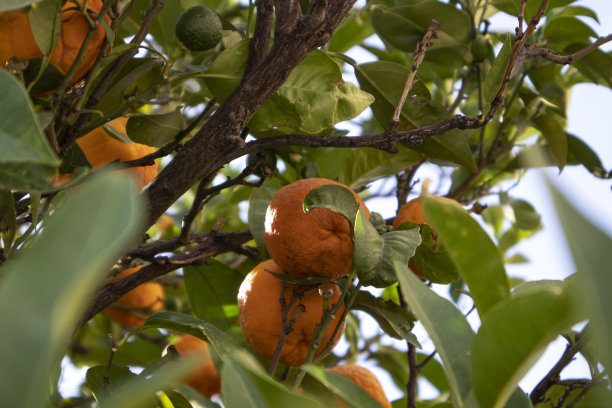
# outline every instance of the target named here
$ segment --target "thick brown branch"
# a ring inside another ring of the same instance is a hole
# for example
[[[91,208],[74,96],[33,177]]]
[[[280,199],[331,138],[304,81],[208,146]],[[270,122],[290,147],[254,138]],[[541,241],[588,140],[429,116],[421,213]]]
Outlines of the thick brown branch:
[[[272,26],[274,9],[272,0],[257,0],[257,14],[254,34],[250,44],[250,50],[245,71],[245,75],[247,75],[264,59],[268,51]]]
[[[135,273],[119,281],[105,284],[98,292],[96,296],[81,320],[81,324],[83,324],[114,302],[120,297],[137,286],[143,283],[151,280],[177,269],[187,264],[192,264],[203,259],[231,251],[241,246],[246,242],[252,238],[250,232],[236,233],[230,235],[219,232],[214,232],[206,235],[199,244],[188,250],[171,258],[159,259],[160,262],[148,265],[143,267]],[[141,247],[141,251],[145,251]]]

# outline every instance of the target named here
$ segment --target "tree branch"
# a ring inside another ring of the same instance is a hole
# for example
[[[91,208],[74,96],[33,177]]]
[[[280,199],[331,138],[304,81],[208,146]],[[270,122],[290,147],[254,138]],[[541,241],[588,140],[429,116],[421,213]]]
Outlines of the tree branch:
[[[272,0],[257,0],[257,13],[254,34],[250,44],[250,50],[245,71],[245,76],[252,72],[265,57],[268,51],[272,26],[274,9]]]
[[[116,282],[109,282],[100,289],[80,322],[80,326],[92,318],[125,294],[139,285],[177,269],[185,265],[194,263],[210,257],[235,250],[252,238],[249,231],[237,233],[225,233],[213,231],[204,235],[198,235],[199,244],[182,253],[169,258],[155,258],[158,262],[143,267],[131,275]],[[157,251],[164,247],[169,248],[175,245],[182,246],[183,244],[175,242],[179,237],[163,242],[156,242],[148,245],[142,245],[131,251],[131,253],[149,253],[153,250]]]
[[[309,13],[298,21],[294,28],[280,38],[275,38],[274,44],[270,52],[257,67],[244,77],[238,86],[203,127],[195,135],[146,189],[144,194],[149,202],[148,218],[143,228],[147,228],[154,223],[161,214],[186,191],[205,175],[227,163],[232,151],[242,148],[246,144],[239,136],[242,130],[255,113],[277,90],[286,80],[293,69],[311,51],[329,40],[333,32],[352,7],[355,0],[312,1]]]

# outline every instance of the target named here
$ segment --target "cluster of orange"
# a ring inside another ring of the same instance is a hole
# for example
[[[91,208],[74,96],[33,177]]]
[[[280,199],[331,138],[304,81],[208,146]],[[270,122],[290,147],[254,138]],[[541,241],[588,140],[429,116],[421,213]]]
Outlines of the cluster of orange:
[[[21,11],[0,12],[0,66],[5,69],[12,58],[22,59],[26,61],[44,57],[43,51],[38,47],[31,29],[28,13]],[[75,6],[73,2],[68,2],[61,8],[61,31],[60,36],[50,56],[50,64],[54,66],[64,75],[69,72],[90,29],[90,25],[86,17]],[[106,36],[104,28],[99,24],[86,48],[83,61],[78,67],[70,82],[70,86],[76,83],[88,74],[103,46]],[[87,4],[89,17],[93,20],[97,17],[93,14],[101,11],[103,0],[89,0]],[[105,20],[110,23],[110,19],[106,15]]]
[[[321,207],[304,213],[303,202],[308,193],[316,187],[328,184],[343,185],[332,180],[317,178],[311,178],[297,181],[280,189],[269,204],[265,220],[265,243],[272,259],[258,264],[247,276],[240,287],[238,295],[239,319],[243,334],[248,344],[253,350],[266,359],[273,359],[283,329],[286,335],[278,360],[288,366],[299,366],[304,363],[312,342],[316,326],[321,322],[325,303],[330,310],[340,299],[340,287],[332,282],[321,285],[310,285],[294,284],[283,281],[271,273],[285,274],[302,278],[317,277],[333,281],[349,274],[353,260],[353,246],[349,223],[341,214]],[[330,369],[351,379],[367,391],[385,407],[391,407],[376,377],[366,369],[358,366],[347,365],[334,367]],[[342,304],[323,334],[315,353],[316,357],[322,357],[328,344],[332,344],[327,353],[339,341],[344,329],[344,322],[340,319],[345,308]],[[361,198],[352,192],[368,217],[370,213]],[[345,407],[344,403],[339,400],[340,407]],[[286,316],[283,323],[283,308]]]

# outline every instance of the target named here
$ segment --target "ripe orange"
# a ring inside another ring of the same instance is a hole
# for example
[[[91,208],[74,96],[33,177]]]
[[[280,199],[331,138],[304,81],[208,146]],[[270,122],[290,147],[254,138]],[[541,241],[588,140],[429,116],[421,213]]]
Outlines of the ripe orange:
[[[147,317],[153,312],[158,310],[163,306],[163,302],[165,295],[162,285],[156,282],[145,282],[130,291],[121,297],[110,306],[104,309],[104,313],[113,321],[126,328],[133,328],[142,325]],[[123,271],[113,278],[116,281],[126,277],[138,271],[143,265],[130,268]],[[142,309],[142,311],[133,311],[124,310],[122,307],[138,309]]]
[[[382,407],[386,408],[390,408],[391,404],[387,398],[381,385],[377,378],[372,372],[365,368],[354,364],[347,364],[328,368],[327,370],[341,375],[349,379],[354,382],[363,389],[381,404]],[[336,397],[340,408],[347,408],[346,404]]]
[[[300,293],[313,287],[285,283],[270,274],[266,270],[276,273],[284,273],[273,260],[267,260],[257,265],[246,277],[240,287],[238,295],[239,321],[244,336],[250,348],[266,359],[272,359],[280,336],[282,325],[282,315],[279,299],[282,292],[287,305],[290,305],[295,286]],[[320,294],[319,290],[315,288],[305,294],[299,303],[306,308],[298,317],[287,337],[281,352],[279,361],[290,366],[300,366],[304,361],[308,352],[314,333],[316,325],[320,323],[323,312],[323,298]],[[340,321],[343,305],[326,330],[315,355],[322,352]],[[334,291],[329,301],[329,308],[339,300],[340,290],[336,284],[325,284],[319,289]],[[333,341],[334,346],[339,340],[344,330],[344,322]],[[296,316],[297,307],[290,312],[288,322]],[[283,293],[283,283],[286,287]]]
[[[267,210],[265,221],[265,242],[271,257],[286,273],[302,277],[317,276],[333,280],[349,274],[353,259],[353,245],[350,234],[350,227],[348,221],[338,213],[324,208],[315,209],[307,213],[303,212],[303,202],[307,194],[316,187],[327,184],[344,185],[335,181],[321,178],[310,178],[297,181],[282,188],[275,194]],[[359,196],[353,193],[369,218],[369,211]]]
[[[186,376],[180,380],[188,385],[203,395],[208,398],[220,392],[221,384],[220,377],[211,359],[208,343],[196,337],[186,334],[180,336],[172,343],[181,355],[181,358],[186,358],[197,355],[203,359],[202,364],[198,366]]]
[[[424,215],[422,197],[418,197],[409,201],[400,208],[393,223],[394,229],[397,229],[403,222],[410,222],[421,225],[422,224],[430,225]],[[408,265],[415,275],[425,279],[425,276],[421,270],[411,261],[409,261]],[[436,235],[432,228],[432,233],[435,239]]]
[[[128,161],[138,159],[155,151],[156,148],[134,142],[130,143],[124,143],[107,134],[103,127],[98,127],[89,133],[78,139],[76,142],[84,153],[91,165],[96,170],[116,160],[123,161]],[[158,170],[158,161],[152,166],[133,167],[122,170],[132,175],[137,180],[139,188],[142,189],[156,177]],[[127,118],[121,117],[110,121],[108,126],[121,133],[126,134],[126,128]],[[60,185],[71,179],[71,176],[65,175],[59,175],[56,179],[55,184]]]
[[[0,66],[6,69],[7,62],[13,57],[28,60],[43,57],[43,53],[37,45],[32,33],[27,12],[19,11],[0,12]],[[62,8],[62,20],[60,37],[50,57],[50,64],[54,66],[63,74],[67,74],[75,60],[90,27],[85,17],[77,10],[66,10],[75,7],[75,3],[67,2]],[[104,28],[100,25],[96,30],[85,52],[84,58],[70,82],[70,86],[85,77],[92,67],[101,49],[106,36]],[[89,10],[97,13],[101,10],[104,0],[89,0],[87,6]],[[111,19],[106,16],[106,21],[110,23]],[[90,12],[91,19],[96,17]]]

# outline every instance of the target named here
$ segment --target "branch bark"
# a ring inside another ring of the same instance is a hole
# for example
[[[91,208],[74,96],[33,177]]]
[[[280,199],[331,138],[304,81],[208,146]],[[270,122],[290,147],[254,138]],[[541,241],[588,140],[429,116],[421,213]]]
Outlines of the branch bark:
[[[152,225],[165,210],[193,185],[207,174],[229,162],[230,153],[243,147],[245,143],[239,136],[241,131],[255,113],[285,81],[293,69],[309,52],[328,41],[333,32],[352,7],[356,0],[330,0],[328,1],[313,1],[307,15],[302,18],[288,31],[276,38],[270,53],[247,75],[243,79],[237,88],[219,108],[210,119],[184,147],[169,164],[147,188],[145,194],[149,204],[148,216],[144,229]]]

